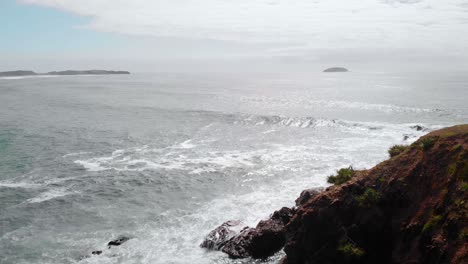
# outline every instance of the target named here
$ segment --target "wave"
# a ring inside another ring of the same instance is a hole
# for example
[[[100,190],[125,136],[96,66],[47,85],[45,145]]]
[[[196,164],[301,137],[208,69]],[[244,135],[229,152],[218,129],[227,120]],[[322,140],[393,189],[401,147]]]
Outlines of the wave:
[[[74,192],[70,192],[65,189],[53,189],[42,193],[35,197],[27,200],[26,202],[31,203],[39,203],[53,199],[60,197],[66,196],[68,195],[75,194]]]
[[[275,105],[279,107],[293,105],[300,105],[305,108],[317,108],[346,109],[376,111],[387,113],[425,113],[442,112],[442,109],[421,108],[391,104],[384,104],[368,103],[355,101],[333,100],[316,100],[305,98],[281,98],[259,97],[243,97],[240,101],[247,103],[265,105]]]
[[[409,143],[436,127],[423,124],[426,129],[420,132],[411,127],[417,124],[394,124],[379,122],[358,122],[343,120],[318,119],[311,117],[296,117],[238,114],[227,114],[212,112],[205,113],[218,115],[215,119],[222,121],[211,123],[200,130],[198,137],[180,142],[176,142],[172,145],[162,148],[154,148],[147,145],[124,149],[117,149],[109,155],[91,157],[92,153],[80,155],[73,161],[88,171],[95,172],[110,170],[123,171],[165,170],[178,170],[185,171],[189,174],[211,173],[229,168],[251,169],[266,161],[276,163],[287,159],[296,153],[313,152],[313,150],[303,148],[308,146],[289,146],[269,143],[250,148],[239,147],[238,139],[234,137],[235,142],[229,142],[216,132],[219,124],[222,129],[226,129],[225,124],[240,126],[247,126],[248,131],[253,128],[254,133],[258,132],[265,137],[274,136],[278,133],[284,133],[286,129],[292,128],[321,130],[327,135],[330,131],[348,134],[347,138],[354,142],[348,142],[341,147],[356,146],[356,139],[371,138],[382,141]],[[257,140],[253,138],[247,144],[258,144]]]
[[[295,117],[275,115],[259,115],[237,114],[235,115],[228,115],[230,119],[233,119],[232,123],[238,125],[265,126],[285,127],[306,128],[327,128],[325,127],[349,130],[360,130],[358,131],[366,130],[373,131],[385,129],[394,129],[407,130],[407,132],[413,132],[412,127],[416,125],[423,125],[426,129],[422,132],[425,132],[442,127],[425,124],[407,123],[399,124],[395,124],[383,122],[370,122],[350,121],[338,119],[326,119],[310,117]],[[270,130],[267,133],[275,132]]]
[[[0,189],[1,187],[10,188],[23,188],[27,189],[32,188],[36,188],[41,186],[42,185],[38,184],[23,182],[0,182]]]

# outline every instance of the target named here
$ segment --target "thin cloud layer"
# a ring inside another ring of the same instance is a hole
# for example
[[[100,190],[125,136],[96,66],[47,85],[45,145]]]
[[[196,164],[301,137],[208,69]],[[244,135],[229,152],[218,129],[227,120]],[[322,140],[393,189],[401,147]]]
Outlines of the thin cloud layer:
[[[312,49],[374,49],[397,48],[425,50],[442,52],[447,51],[463,52],[468,43],[468,0],[294,0],[148,0],[23,0],[19,2],[49,6],[91,17],[91,23],[83,26],[94,30],[127,34],[200,39],[210,39],[243,42],[279,43],[282,51]]]

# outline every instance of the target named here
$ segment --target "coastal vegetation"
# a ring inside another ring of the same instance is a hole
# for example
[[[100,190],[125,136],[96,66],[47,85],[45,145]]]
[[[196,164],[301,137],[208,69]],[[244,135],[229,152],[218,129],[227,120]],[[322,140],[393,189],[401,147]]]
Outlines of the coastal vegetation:
[[[388,152],[391,158],[392,157],[396,156],[405,151],[409,147],[406,145],[393,145],[388,151]]]
[[[336,175],[328,176],[328,182],[334,184],[321,192],[310,189],[302,192],[294,208],[284,208],[274,213],[269,220],[261,221],[256,228],[245,228],[239,233],[225,231],[222,227],[206,238],[205,244],[221,246],[206,247],[220,250],[235,258],[243,257],[264,258],[272,255],[283,246],[286,256],[281,263],[295,264],[306,263],[436,263],[465,263],[468,258],[468,196],[467,192],[468,156],[468,124],[437,130],[423,137],[410,146],[393,146],[389,152],[391,158],[368,170],[358,171],[351,166],[337,170]],[[223,234],[229,234],[224,240],[220,240]]]
[[[350,166],[346,168],[342,168],[338,170],[336,175],[332,175],[328,176],[327,181],[328,183],[336,185],[340,185],[348,181],[355,176],[355,172],[352,166]]]

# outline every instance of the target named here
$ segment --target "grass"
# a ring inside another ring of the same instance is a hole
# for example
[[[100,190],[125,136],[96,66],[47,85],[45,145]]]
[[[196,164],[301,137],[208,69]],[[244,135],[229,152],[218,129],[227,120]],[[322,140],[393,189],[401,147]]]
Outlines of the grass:
[[[359,258],[365,255],[365,251],[362,249],[353,244],[348,242],[348,243],[345,244],[339,247],[338,250],[340,252],[344,255],[349,258]]]
[[[406,150],[410,146],[404,145],[393,145],[388,151],[390,157],[393,157],[398,155]]]
[[[344,168],[337,170],[337,174],[335,175],[331,175],[327,178],[327,182],[331,184],[338,185],[342,184],[348,181],[355,176],[355,172],[352,166],[347,167],[349,168]]]
[[[363,194],[355,198],[361,208],[362,207],[368,208],[373,206],[377,204],[381,197],[381,195],[379,192],[372,188],[367,188]]]
[[[436,216],[432,216],[427,223],[423,226],[422,233],[425,233],[434,229],[439,223],[442,219],[442,216],[438,215],[434,215]]]

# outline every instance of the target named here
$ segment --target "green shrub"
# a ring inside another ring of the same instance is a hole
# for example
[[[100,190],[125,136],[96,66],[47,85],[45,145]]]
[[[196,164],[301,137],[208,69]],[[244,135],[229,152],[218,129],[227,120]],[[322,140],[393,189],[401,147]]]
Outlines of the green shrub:
[[[396,156],[398,155],[407,149],[409,147],[406,145],[395,145],[391,147],[388,151],[388,152],[391,158],[392,157]]]
[[[462,182],[461,185],[461,190],[465,192],[468,191],[468,183],[466,182]]]
[[[437,138],[433,137],[427,137],[420,140],[420,144],[421,148],[425,151],[427,151],[432,148],[437,140]]]
[[[349,168],[343,168],[339,170],[337,170],[337,175],[331,175],[327,178],[327,182],[335,185],[339,185],[344,183],[348,181],[355,176],[355,172],[352,166],[347,167]]]
[[[355,198],[358,203],[360,207],[371,207],[377,204],[381,197],[381,195],[379,192],[372,188],[367,188],[363,194]]]
[[[431,217],[427,223],[423,226],[422,233],[425,233],[434,229],[434,227],[436,227],[442,218],[442,216],[438,215],[434,215],[436,216]]]
[[[344,255],[349,258],[359,258],[363,256],[364,256],[365,252],[364,250],[349,242],[339,247],[338,250],[340,252]]]
[[[468,228],[464,227],[466,228],[463,228],[459,235],[459,238],[463,240],[468,241]]]

